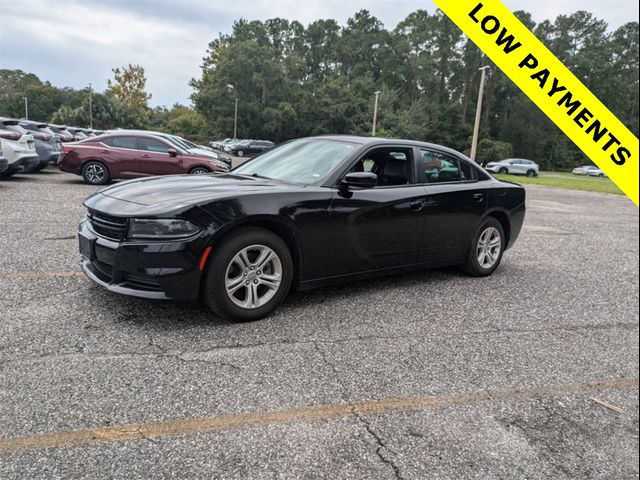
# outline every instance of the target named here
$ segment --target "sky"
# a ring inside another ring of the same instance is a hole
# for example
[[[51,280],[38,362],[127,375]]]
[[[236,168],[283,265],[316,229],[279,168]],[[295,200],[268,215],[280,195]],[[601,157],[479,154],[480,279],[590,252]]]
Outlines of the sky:
[[[319,18],[333,18],[342,24],[359,9],[367,9],[390,29],[416,9],[425,9],[431,13],[437,8],[431,0],[304,0],[71,0],[0,0],[0,68],[21,70],[32,73],[58,87],[86,88],[90,82],[95,90],[103,92],[114,67],[130,64],[140,64],[146,69],[147,91],[152,94],[150,105],[190,104],[189,97],[193,90],[188,84],[190,79],[200,75],[200,66],[209,42],[222,33],[230,33],[234,21],[240,18],[259,20],[280,17],[299,21],[305,25]],[[530,12],[536,22],[585,9],[607,22],[612,30],[629,21],[638,21],[639,11],[637,0],[502,0],[512,10],[524,10]]]

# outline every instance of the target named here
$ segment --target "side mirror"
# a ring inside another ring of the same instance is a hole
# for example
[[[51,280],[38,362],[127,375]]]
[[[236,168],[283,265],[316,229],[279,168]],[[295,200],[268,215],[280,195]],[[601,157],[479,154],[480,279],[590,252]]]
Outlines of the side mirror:
[[[360,188],[364,189],[371,188],[377,185],[378,178],[375,173],[367,172],[352,172],[347,174],[341,182],[342,186],[350,188]]]
[[[176,157],[178,155],[178,151],[177,150],[173,148],[169,148],[167,151],[170,157]]]

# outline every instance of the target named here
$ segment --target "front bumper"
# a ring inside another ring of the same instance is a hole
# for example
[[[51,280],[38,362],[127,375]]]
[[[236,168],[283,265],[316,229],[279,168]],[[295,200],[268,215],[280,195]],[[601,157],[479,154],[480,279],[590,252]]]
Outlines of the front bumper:
[[[89,279],[111,291],[122,294],[150,299],[164,300],[168,299],[189,301],[198,299],[201,273],[198,267],[199,259],[199,239],[190,239],[186,241],[148,242],[115,241],[96,235],[91,229],[86,220],[79,225],[79,237],[81,258],[80,267]]]

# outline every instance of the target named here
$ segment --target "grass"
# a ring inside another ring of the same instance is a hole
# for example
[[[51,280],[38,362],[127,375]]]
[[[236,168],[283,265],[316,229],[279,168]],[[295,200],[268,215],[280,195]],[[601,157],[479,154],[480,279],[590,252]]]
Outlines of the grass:
[[[497,179],[510,181],[522,184],[529,184],[576,190],[591,191],[597,192],[618,194],[622,195],[623,193],[610,179],[606,178],[583,176],[574,175],[570,173],[562,172],[542,172],[536,177],[528,177],[521,175],[498,174],[494,175]]]

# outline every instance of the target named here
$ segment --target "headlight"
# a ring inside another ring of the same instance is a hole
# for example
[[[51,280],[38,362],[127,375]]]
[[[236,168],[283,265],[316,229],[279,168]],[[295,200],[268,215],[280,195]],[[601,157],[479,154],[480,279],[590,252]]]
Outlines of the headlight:
[[[131,219],[129,227],[129,238],[171,239],[184,238],[194,235],[200,231],[200,228],[187,220],[177,219]]]

